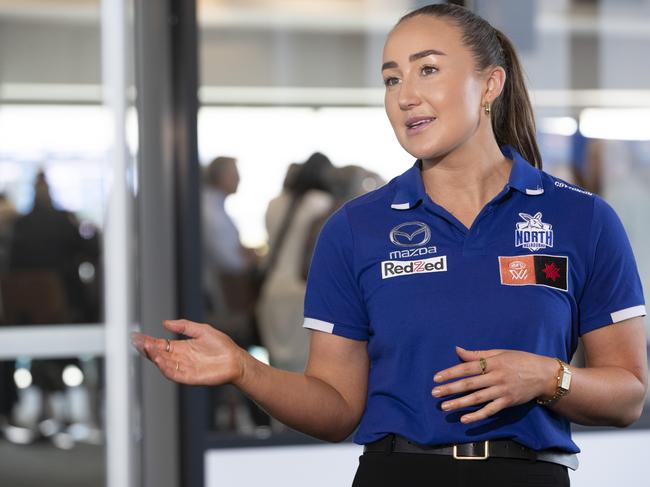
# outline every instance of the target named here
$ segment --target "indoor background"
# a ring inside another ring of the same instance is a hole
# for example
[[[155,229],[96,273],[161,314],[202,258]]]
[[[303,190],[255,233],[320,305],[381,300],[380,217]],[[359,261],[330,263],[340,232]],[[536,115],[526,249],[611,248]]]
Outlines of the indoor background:
[[[268,254],[267,207],[282,191],[289,168],[320,151],[337,169],[352,167],[358,177],[354,195],[374,189],[407,169],[414,161],[397,143],[384,112],[380,66],[384,38],[401,14],[431,2],[412,0],[0,0],[0,459],[0,485],[9,487],[54,486],[242,486],[345,485],[350,483],[362,448],[350,442],[328,445],[278,425],[232,388],[207,389],[175,386],[163,379],[129,347],[129,333],[135,329],[162,336],[161,319],[182,316],[230,329],[260,360],[269,360],[269,351],[254,330],[255,315],[250,303],[231,303],[227,295],[207,302],[202,226],[206,168],[217,155],[236,158],[240,181],[236,192],[226,199],[226,208],[238,229],[243,247],[262,263]],[[650,0],[477,0],[462,2],[505,32],[518,48],[528,79],[545,171],[603,196],[619,214],[630,237],[646,292],[650,284],[649,216],[650,204]],[[574,426],[574,439],[581,449],[579,470],[570,474],[574,486],[645,485],[650,473],[643,456],[650,442],[650,408],[636,424],[626,429]],[[14,223],[31,214],[44,197],[60,212],[56,249],[46,237],[21,240]],[[45,259],[37,270],[24,264],[36,255]]]

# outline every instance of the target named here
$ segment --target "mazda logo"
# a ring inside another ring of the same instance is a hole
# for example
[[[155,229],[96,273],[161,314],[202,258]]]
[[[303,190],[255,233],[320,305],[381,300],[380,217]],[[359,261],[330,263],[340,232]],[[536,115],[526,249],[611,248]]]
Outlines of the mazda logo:
[[[424,245],[429,242],[431,235],[430,228],[425,223],[419,222],[406,222],[394,227],[390,232],[390,239],[393,244],[404,247],[412,247]]]

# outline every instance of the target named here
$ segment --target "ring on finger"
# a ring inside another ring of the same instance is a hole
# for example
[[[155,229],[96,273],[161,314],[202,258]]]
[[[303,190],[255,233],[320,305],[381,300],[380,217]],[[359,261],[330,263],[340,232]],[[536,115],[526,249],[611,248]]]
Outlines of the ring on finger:
[[[171,341],[168,339],[166,339],[166,345],[165,350],[166,352],[170,352],[171,350]]]
[[[481,368],[481,374],[485,374],[486,372],[487,365],[486,360],[485,358],[481,357],[479,360]]]

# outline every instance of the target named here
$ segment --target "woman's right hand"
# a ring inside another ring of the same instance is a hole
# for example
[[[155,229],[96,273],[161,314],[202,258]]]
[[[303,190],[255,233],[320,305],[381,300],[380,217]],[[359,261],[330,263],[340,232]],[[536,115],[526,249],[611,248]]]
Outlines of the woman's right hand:
[[[228,336],[207,324],[200,324],[183,319],[181,320],[167,320],[163,322],[165,328],[173,333],[185,335],[190,338],[185,340],[169,340],[162,338],[157,338],[140,333],[132,333],[132,342],[137,349],[157,366],[165,377],[176,382],[193,385],[216,385],[239,382],[243,378],[246,352],[241,348]]]

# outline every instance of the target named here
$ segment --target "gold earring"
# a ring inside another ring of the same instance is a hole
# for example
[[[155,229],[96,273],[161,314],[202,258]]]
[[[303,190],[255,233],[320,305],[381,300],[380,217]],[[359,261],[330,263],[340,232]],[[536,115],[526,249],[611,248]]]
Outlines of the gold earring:
[[[486,113],[486,114],[490,114],[491,110],[491,108],[489,102],[485,102],[484,109]]]

